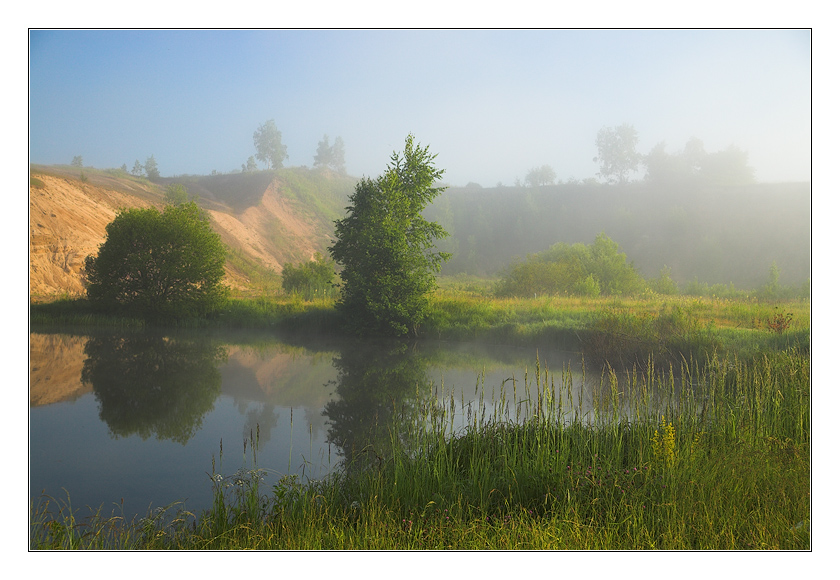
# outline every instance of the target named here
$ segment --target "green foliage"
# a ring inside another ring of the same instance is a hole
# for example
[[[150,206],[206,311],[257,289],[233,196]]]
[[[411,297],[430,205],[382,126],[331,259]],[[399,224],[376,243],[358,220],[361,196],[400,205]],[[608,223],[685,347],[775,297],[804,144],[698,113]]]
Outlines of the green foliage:
[[[82,156],[78,155],[80,156],[74,156],[71,162],[71,166],[80,168],[83,167],[83,160]]]
[[[321,253],[316,253],[313,260],[302,263],[298,266],[288,263],[283,266],[282,283],[283,290],[289,294],[297,294],[303,296],[306,300],[315,297],[326,297],[332,295],[335,276],[335,266],[333,261],[326,259]]]
[[[169,184],[165,193],[165,198],[168,203],[172,205],[180,205],[189,202],[189,195],[184,185],[179,183]]]
[[[625,295],[638,293],[644,289],[644,283],[632,264],[628,264],[624,253],[619,252],[618,244],[601,232],[591,245],[557,243],[546,251],[530,256],[527,261],[513,264],[504,274],[497,289],[497,296],[522,296],[568,294],[588,296],[597,296],[603,293],[611,295]]]
[[[281,132],[277,128],[273,119],[270,119],[258,127],[253,136],[254,145],[257,151],[256,155],[256,159],[264,163],[272,169],[279,169],[283,167],[283,161],[288,158],[287,152],[287,148],[282,142]]]
[[[600,285],[592,273],[590,273],[583,280],[579,280],[575,285],[575,294],[588,297],[596,297],[600,295],[601,291]]]
[[[408,134],[403,154],[394,152],[385,173],[376,179],[365,178],[359,181],[351,198],[347,217],[336,221],[336,241],[329,251],[334,260],[343,267],[341,277],[344,282],[338,307],[350,330],[358,334],[404,335],[416,332],[417,327],[426,316],[429,308],[429,295],[436,287],[435,274],[449,254],[433,251],[435,240],[448,235],[441,226],[422,217],[423,208],[442,192],[443,188],[432,186],[444,173],[433,166],[435,155],[415,144],[413,135]]]
[[[657,279],[649,281],[649,287],[655,292],[665,295],[674,295],[679,293],[679,289],[677,285],[671,278],[671,270],[668,266],[663,266]]]
[[[765,297],[772,299],[778,297],[779,293],[780,293],[779,278],[780,271],[775,261],[773,261],[770,266],[767,283],[762,290]]]
[[[88,300],[100,310],[129,312],[151,317],[184,317],[202,315],[216,309],[226,298],[226,290],[221,283],[224,274],[225,248],[219,236],[210,227],[209,219],[193,201],[182,205],[166,207],[162,213],[153,208],[122,210],[106,228],[106,239],[97,256],[88,256],[85,262]]]
[[[139,160],[135,160],[135,162],[131,171],[131,174],[135,176],[140,176],[142,175],[144,170],[142,165],[140,164]]]
[[[404,549],[799,550],[810,550],[811,483],[810,356],[794,348],[750,361],[731,356],[710,358],[702,369],[691,359],[673,371],[648,366],[624,378],[611,371],[592,383],[592,409],[585,412],[571,373],[541,373],[539,357],[534,372],[520,382],[522,397],[513,402],[494,392],[484,398],[496,401],[481,418],[456,405],[456,396],[418,395],[418,404],[403,415],[403,405],[377,402],[403,424],[402,437],[392,436],[380,450],[389,460],[371,461],[368,469],[342,471],[322,480],[305,482],[284,474],[271,485],[269,471],[258,467],[259,430],[244,441],[242,465],[232,476],[222,474],[222,445],[211,461],[212,507],[201,513],[177,512],[174,518],[160,516],[168,507],[130,524],[97,511],[89,518],[77,517],[69,502],[45,497],[30,507],[30,549],[294,549]],[[358,371],[360,399],[365,399],[364,376]],[[254,459],[246,457],[248,443]]]

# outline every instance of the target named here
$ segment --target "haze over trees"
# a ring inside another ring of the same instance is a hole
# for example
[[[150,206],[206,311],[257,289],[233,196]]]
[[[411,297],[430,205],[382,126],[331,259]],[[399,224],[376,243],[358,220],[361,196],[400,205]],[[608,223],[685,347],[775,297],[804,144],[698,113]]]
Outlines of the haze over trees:
[[[545,251],[529,256],[526,261],[517,261],[507,268],[497,289],[497,294],[501,296],[522,296],[570,294],[594,297],[601,295],[631,295],[644,289],[645,283],[632,264],[628,262],[626,254],[620,251],[618,244],[602,233],[597,236],[592,244],[586,245],[579,243],[572,244],[560,243],[555,244]]]
[[[638,133],[632,125],[626,123],[618,127],[604,127],[598,132],[596,140],[598,155],[592,160],[600,164],[599,176],[605,179],[610,183],[626,184],[629,180],[630,175],[637,170],[642,157],[636,150],[638,142]]]
[[[548,165],[544,165],[533,168],[526,174],[525,181],[526,184],[531,187],[536,187],[553,184],[556,178],[556,174],[552,168]]]
[[[682,151],[672,154],[666,153],[664,141],[659,143],[643,158],[647,169],[645,180],[652,183],[663,185],[682,185],[692,182],[701,182],[707,185],[718,186],[739,186],[755,183],[754,171],[748,164],[748,153],[733,145],[722,151],[707,153],[702,142],[696,138],[691,138],[686,144]]]
[[[279,169],[283,167],[283,162],[288,158],[286,146],[282,142],[281,132],[277,128],[273,119],[271,119],[260,125],[253,135],[254,145],[257,151],[256,155],[256,159],[264,163],[271,169]]]
[[[325,134],[323,138],[318,144],[314,161],[314,167],[317,169],[330,169],[342,175],[346,173],[345,162],[344,143],[341,137],[336,137],[332,146],[329,143],[329,137]]]
[[[435,250],[435,240],[448,235],[442,226],[423,217],[423,209],[445,189],[434,185],[444,173],[433,164],[436,156],[429,153],[429,149],[415,144],[413,135],[408,134],[402,154],[394,152],[385,172],[375,179],[362,178],[350,198],[347,216],[335,222],[336,241],[329,249],[331,256],[343,268],[340,273],[343,284],[337,307],[350,331],[360,335],[381,335],[402,336],[416,333],[417,327],[427,316],[430,304],[430,294],[436,287],[435,274],[449,255]]]
[[[247,160],[245,164],[242,164],[242,173],[248,172],[252,172],[257,170],[257,166],[256,161],[254,156],[252,154]]]
[[[153,155],[147,158],[144,168],[147,176],[147,177],[152,180],[160,178],[160,175],[157,163]]]

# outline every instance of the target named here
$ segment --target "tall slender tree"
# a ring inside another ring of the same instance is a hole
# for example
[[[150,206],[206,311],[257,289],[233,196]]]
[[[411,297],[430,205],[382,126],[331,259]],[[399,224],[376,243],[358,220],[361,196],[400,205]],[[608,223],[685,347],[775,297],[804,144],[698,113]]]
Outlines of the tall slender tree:
[[[385,173],[376,179],[362,178],[351,196],[347,217],[336,221],[336,242],[329,249],[331,256],[343,269],[340,274],[343,284],[337,306],[350,330],[361,335],[401,335],[415,334],[419,325],[428,314],[430,294],[436,286],[435,274],[449,254],[435,251],[435,240],[449,235],[438,223],[427,221],[422,215],[423,208],[445,189],[434,185],[444,173],[433,165],[436,155],[414,143],[414,135],[408,134],[403,153],[394,152]]]

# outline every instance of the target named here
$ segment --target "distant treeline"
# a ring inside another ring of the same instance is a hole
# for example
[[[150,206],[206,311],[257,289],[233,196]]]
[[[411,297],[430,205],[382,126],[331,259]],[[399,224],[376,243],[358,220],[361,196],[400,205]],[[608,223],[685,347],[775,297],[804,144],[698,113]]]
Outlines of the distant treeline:
[[[674,281],[682,286],[695,281],[707,284],[731,284],[744,289],[756,289],[767,283],[769,270],[775,261],[782,285],[799,285],[810,279],[810,232],[811,212],[810,183],[760,184],[737,186],[715,186],[688,183],[670,186],[643,182],[620,185],[576,183],[536,187],[450,188],[427,210],[427,217],[440,223],[452,236],[438,243],[441,249],[453,254],[442,273],[496,276],[515,259],[542,252],[558,242],[591,244],[601,232],[617,243],[644,278],[655,278],[667,265]]]

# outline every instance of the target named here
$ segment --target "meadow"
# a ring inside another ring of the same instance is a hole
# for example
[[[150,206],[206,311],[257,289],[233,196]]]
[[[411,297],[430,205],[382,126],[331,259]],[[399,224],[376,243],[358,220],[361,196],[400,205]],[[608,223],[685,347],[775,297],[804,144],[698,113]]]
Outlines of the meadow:
[[[544,369],[538,356],[515,401],[492,395],[493,385],[482,385],[493,405],[482,416],[459,407],[457,394],[433,389],[421,394],[420,412],[405,416],[387,444],[359,455],[357,462],[323,481],[274,476],[259,467],[258,430],[234,452],[221,446],[207,472],[216,499],[211,510],[193,515],[174,504],[131,522],[99,510],[83,515],[68,498],[42,498],[31,505],[30,546],[35,549],[324,549],[403,550],[449,549],[674,550],[809,550],[811,545],[810,303],[802,300],[774,301],[679,296],[495,298],[481,282],[448,282],[434,296],[431,316],[419,331],[420,337],[533,345],[535,349],[575,347],[583,352],[588,374],[599,378],[586,395],[596,403],[592,412],[580,408],[584,388],[567,369]],[[234,298],[220,315],[200,324],[272,328],[320,334],[338,331],[332,299],[277,298]],[[43,325],[143,325],[142,321],[104,319],[88,313],[82,300],[70,300],[32,307],[32,322]]]

